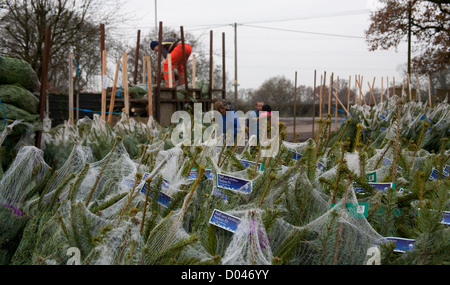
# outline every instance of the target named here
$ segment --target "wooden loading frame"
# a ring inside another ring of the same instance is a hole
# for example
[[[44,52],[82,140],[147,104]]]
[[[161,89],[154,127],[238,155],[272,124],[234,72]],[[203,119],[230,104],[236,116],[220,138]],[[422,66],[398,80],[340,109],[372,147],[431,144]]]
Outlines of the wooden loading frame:
[[[186,98],[184,99],[178,99],[177,94],[178,90],[174,87],[161,87],[161,48],[158,51],[157,83],[153,93],[153,114],[157,122],[161,122],[161,114],[160,109],[161,103],[171,103],[175,104],[175,110],[182,110],[185,103],[191,104],[198,103],[202,103],[202,110],[207,111],[211,108],[211,104],[217,100],[213,98],[214,92],[221,92],[222,96],[222,100],[226,98],[226,87],[225,64],[225,33],[222,33],[222,81],[223,85],[221,89],[213,89],[213,31],[210,31],[210,50],[209,93],[209,98],[203,98],[202,89],[188,86],[187,73],[184,74],[185,78],[184,79],[185,84],[184,88],[187,96],[191,94],[195,95],[193,99]],[[181,26],[180,30],[183,58],[184,69],[186,70],[186,63],[187,63],[184,46],[185,43],[183,26]],[[161,47],[162,37],[162,21],[159,24],[159,35],[158,42],[160,47]],[[171,98],[161,98],[161,92],[170,92],[172,96]],[[141,102],[141,100],[144,104],[147,99],[130,99],[130,102]]]

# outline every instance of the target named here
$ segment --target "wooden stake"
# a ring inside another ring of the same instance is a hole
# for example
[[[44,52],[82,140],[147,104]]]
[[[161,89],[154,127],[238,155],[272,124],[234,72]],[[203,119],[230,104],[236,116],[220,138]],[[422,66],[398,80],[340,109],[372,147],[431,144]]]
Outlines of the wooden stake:
[[[151,74],[151,65],[150,58],[149,55],[146,59],[147,70],[148,74],[147,86],[148,92],[147,97],[148,95],[148,115],[149,117],[153,116],[153,98]]]
[[[196,57],[195,53],[192,57],[192,88],[195,89],[196,87]],[[194,89],[192,96],[193,96],[193,98],[196,98],[196,93]]]
[[[383,88],[384,90],[383,85],[383,77],[381,77],[381,88],[380,95],[381,105],[383,102],[383,90],[384,92]]]
[[[349,76],[348,87],[348,91],[347,106],[347,110],[349,110],[350,103],[351,87],[350,88],[351,84],[351,75]]]
[[[390,92],[389,88],[390,90],[389,78],[388,76],[386,81],[387,85],[387,101],[389,98]]]
[[[363,81],[358,81],[358,85],[360,93],[360,98],[362,97],[364,104],[365,106],[366,104],[366,102],[362,92],[362,88],[361,83]]]
[[[171,54],[169,53],[167,54],[168,66],[168,70],[169,84],[169,88],[172,88],[173,86],[172,71],[173,73],[172,69],[172,65]]]
[[[71,54],[69,54],[69,98],[69,122],[72,127],[74,124],[74,110],[73,101],[74,97],[73,88],[74,88],[73,83],[73,55]]]
[[[430,81],[431,82],[430,76],[428,73],[428,92],[429,102],[429,106],[432,107],[431,96],[431,85]]]
[[[377,104],[376,101],[375,97],[373,93],[373,90],[375,82],[375,78],[374,78],[372,86],[371,87],[369,81],[368,84],[370,91],[370,99],[373,98],[375,106]],[[370,101],[372,100],[369,100],[369,105],[371,104]]]
[[[41,84],[40,89],[40,95],[38,111],[40,116],[40,120],[42,124],[45,114],[45,107],[47,96],[48,66],[50,58],[51,38],[51,30],[46,28],[45,35],[44,46],[44,50],[42,62],[42,74],[40,80]],[[40,149],[41,147],[42,131],[37,131],[36,137],[35,146]]]
[[[417,84],[417,91],[416,93],[418,98],[418,102],[422,101],[421,100],[420,93],[420,83],[418,74],[416,74]]]
[[[337,123],[338,107],[338,98],[336,98],[335,103],[335,132],[337,132]],[[339,75],[337,78],[337,94],[339,94]]]
[[[293,131],[293,136],[294,134],[293,142],[296,142],[296,106],[297,88],[297,70],[295,73],[295,77],[294,94],[294,114]]]
[[[409,101],[412,101],[411,87],[410,84],[410,75],[409,73],[407,78],[408,82],[408,89]]]
[[[136,50],[135,59],[134,73],[133,82],[135,86],[137,83],[137,78],[138,60],[139,56],[140,40],[140,35],[141,31],[139,30],[138,29],[137,36]],[[145,64],[144,62],[143,65]]]
[[[102,85],[101,104],[101,116],[102,122],[103,124],[106,120],[106,115],[105,117],[106,109],[106,94],[107,84],[106,67],[106,50],[103,50],[102,55]]]
[[[120,61],[118,61],[117,60],[115,73],[113,86],[110,99],[110,104],[109,108],[108,119],[107,120],[110,125],[112,121],[112,115],[115,102],[115,98],[116,94],[118,77]]]
[[[315,119],[316,101],[316,69],[314,72],[314,80],[313,97],[313,113],[312,130],[312,137],[314,137],[315,129]]]
[[[395,87],[396,89],[395,84],[395,75],[393,78],[393,96],[397,95],[396,94]]]
[[[123,94],[125,102],[124,112],[126,117],[126,121],[128,122],[129,116],[129,106],[128,87],[128,83],[127,54],[126,52],[123,52],[122,59],[122,85],[124,93]]]
[[[142,74],[142,84],[146,84],[147,82],[146,77],[147,79],[146,71],[146,67],[147,57],[149,56],[143,56]]]
[[[329,93],[328,102],[328,114],[332,115],[331,114],[331,102],[333,83],[333,72],[332,75],[330,77]]]
[[[335,93],[337,92],[333,92],[333,95],[336,99],[336,103],[337,101],[346,112],[348,117],[349,113],[347,108],[346,110],[346,108],[340,99],[339,99],[337,94]]]
[[[319,98],[319,118],[322,118],[322,92],[323,88],[322,87],[323,75],[321,75],[320,83]]]

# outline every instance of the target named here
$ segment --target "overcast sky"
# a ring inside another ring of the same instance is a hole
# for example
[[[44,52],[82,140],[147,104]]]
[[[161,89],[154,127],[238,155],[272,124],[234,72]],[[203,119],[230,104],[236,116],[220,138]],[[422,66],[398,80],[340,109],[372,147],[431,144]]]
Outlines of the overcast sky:
[[[375,87],[381,87],[381,76],[385,89],[387,77],[391,83],[394,76],[399,84],[407,59],[407,46],[405,41],[397,50],[381,50],[369,52],[364,32],[369,26],[370,11],[376,4],[376,0],[208,0],[158,0],[156,4],[156,22],[162,21],[164,26],[179,30],[182,25],[185,32],[201,35],[207,49],[211,30],[214,36],[214,50],[217,55],[216,60],[221,62],[222,33],[226,34],[226,63],[227,79],[234,81],[235,59],[234,23],[237,23],[237,68],[239,88],[257,88],[266,80],[272,77],[283,75],[294,82],[296,71],[298,85],[314,86],[314,70],[317,74],[316,84],[319,85],[320,75],[326,72],[328,83],[331,73],[347,81],[350,75],[354,87],[354,75],[361,75],[364,79],[363,90],[368,90],[367,81],[371,83],[376,76]],[[136,21],[118,30],[127,33],[132,39],[139,28],[144,35],[151,29],[155,29],[155,0],[133,0],[126,3],[126,9],[134,14]]]

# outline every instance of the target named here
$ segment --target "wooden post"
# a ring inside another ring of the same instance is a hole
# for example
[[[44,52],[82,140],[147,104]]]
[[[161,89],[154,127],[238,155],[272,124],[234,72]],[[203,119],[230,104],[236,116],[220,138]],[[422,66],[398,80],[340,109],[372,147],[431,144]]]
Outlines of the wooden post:
[[[351,75],[349,76],[348,87],[348,91],[347,106],[347,110],[351,109],[350,108],[350,103],[351,87],[350,89],[351,83]]]
[[[49,61],[50,57],[51,35],[51,30],[47,29],[45,33],[44,47],[44,51],[42,63],[42,70],[40,91],[39,108],[39,112],[41,123],[43,122],[47,94],[48,68]],[[38,131],[36,137],[36,147],[40,149],[41,147],[42,131]]]
[[[223,91],[222,95],[222,99],[225,100],[226,96],[226,71],[225,66],[226,61],[225,52],[225,33],[222,33],[222,87]]]
[[[192,88],[195,89],[196,87],[196,55],[194,54],[192,58]],[[193,92],[193,98],[195,98],[195,94],[196,94],[194,90]]]
[[[407,81],[408,86],[407,84],[408,89],[409,101],[412,101],[411,87],[410,84],[410,74],[408,74]]]
[[[430,76],[428,73],[428,92],[429,102],[429,106],[432,107],[431,96],[431,85],[430,81],[431,82]]]
[[[395,75],[393,78],[393,89],[394,87],[393,92],[393,96],[395,96],[395,87],[396,89],[395,84]]]
[[[374,105],[378,105],[377,104],[374,93],[373,94],[373,90],[375,82],[375,76],[372,84],[372,85],[371,87],[369,81],[368,84],[370,91],[370,95],[372,99],[373,97],[374,103]],[[371,104],[369,100],[369,105]]]
[[[383,90],[384,92],[383,88],[384,90],[383,85],[383,79],[385,78],[381,77],[381,85],[380,98],[381,105],[383,102]]]
[[[101,70],[103,70],[103,52],[105,49],[105,28],[104,24],[100,24],[100,39],[101,51],[100,49],[101,55]]]
[[[346,108],[340,99],[339,99],[337,94],[335,93],[337,92],[333,92],[333,96],[336,98],[336,102],[340,104],[342,108],[346,111],[347,115],[349,115],[348,109],[346,109]]]
[[[108,83],[107,79],[106,70],[107,70],[106,65],[106,52],[107,51],[103,50],[102,55],[102,75],[101,80],[102,78],[102,84],[101,103],[101,116],[102,122],[103,124],[106,120],[106,115],[105,117],[106,111],[106,95]]]
[[[183,76],[184,76],[185,89],[187,93],[189,88],[188,84],[187,75],[186,69],[187,71],[187,61],[185,49],[184,31],[183,26],[180,26],[180,31],[182,47],[182,60],[183,60],[182,64],[184,68],[185,71]]]
[[[149,56],[143,56],[142,74],[142,84],[146,84],[147,82],[146,77],[147,79],[146,71],[146,67],[147,57]]]
[[[321,87],[323,87],[322,83],[323,79],[323,75],[321,75],[320,83],[319,98],[319,118],[322,118],[322,94],[323,88]]]
[[[115,73],[113,86],[110,99],[110,104],[109,108],[108,119],[107,120],[110,125],[112,121],[112,115],[115,102],[115,98],[116,94],[118,77],[120,61],[118,61],[117,60]]]
[[[172,75],[173,77],[172,65],[171,54],[169,53],[167,54],[168,66],[168,72],[169,88],[173,88],[173,80]]]
[[[338,98],[336,95],[335,106],[335,132],[337,132],[337,123],[338,107]],[[337,76],[337,94],[339,94],[339,76]]]
[[[402,94],[401,92],[402,96],[402,98],[405,91],[405,81],[403,78],[402,83]]]
[[[295,77],[294,94],[294,116],[293,129],[293,133],[294,137],[293,138],[293,142],[296,142],[296,106],[297,88],[297,70],[295,73]]]
[[[387,85],[387,101],[389,98],[390,92],[389,88],[390,89],[389,77],[388,76],[386,81]]]
[[[69,122],[72,127],[74,124],[74,109],[73,102],[74,96],[73,87],[74,89],[73,80],[73,56],[70,52],[69,57],[69,82],[69,96],[68,100],[69,102],[68,106],[69,110]]]
[[[418,102],[422,101],[421,100],[420,95],[420,83],[418,74],[416,74],[417,86],[417,90],[416,95],[417,93]]]
[[[364,105],[366,105],[366,102],[362,92],[362,87],[361,85],[362,81],[358,81],[358,84],[360,96],[362,98],[362,102],[360,103],[364,102]]]
[[[149,117],[153,116],[153,95],[151,75],[151,67],[150,56],[146,57],[146,62],[145,61],[144,65],[146,64],[147,66],[148,78],[147,83],[148,95],[147,93],[148,99],[148,115]]]
[[[140,39],[140,30],[138,30],[137,35],[136,52],[134,66],[134,77],[133,82],[135,86],[137,83],[137,77],[138,61],[139,57]],[[145,65],[145,63],[142,64]]]
[[[331,114],[331,98],[333,86],[333,74],[334,76],[333,72],[330,77],[329,91],[328,104],[328,114],[332,115]]]
[[[162,44],[161,46],[162,38],[162,34],[163,26],[162,22],[159,22],[158,43],[159,49],[158,47],[157,72],[157,81],[155,97],[155,117],[157,122],[160,122],[160,117],[161,119],[160,112],[160,95],[161,75],[161,50]]]
[[[124,93],[123,94],[125,102],[124,113],[125,113],[126,121],[127,122],[128,122],[129,116],[129,106],[128,87],[128,83],[127,54],[126,52],[123,52],[122,57],[122,85]]]
[[[315,121],[316,99],[316,69],[314,72],[314,80],[313,97],[313,112],[312,129],[312,137],[314,137],[315,129]]]

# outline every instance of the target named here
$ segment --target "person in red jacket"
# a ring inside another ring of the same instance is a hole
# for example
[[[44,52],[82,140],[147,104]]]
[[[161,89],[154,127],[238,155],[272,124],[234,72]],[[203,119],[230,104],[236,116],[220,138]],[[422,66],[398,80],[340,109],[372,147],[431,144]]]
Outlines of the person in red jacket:
[[[183,56],[182,45],[180,39],[170,38],[164,39],[161,43],[161,53],[166,59],[163,64],[163,74],[166,87],[169,87],[169,67],[167,55],[170,54],[172,63],[172,75],[173,81],[175,84],[173,69],[176,68],[178,73],[178,85],[185,85],[184,76],[185,72],[183,62]],[[186,63],[192,51],[192,47],[188,44],[184,44],[185,51],[185,55]],[[159,47],[159,41],[152,41],[150,44],[151,49],[156,52],[158,51]]]

